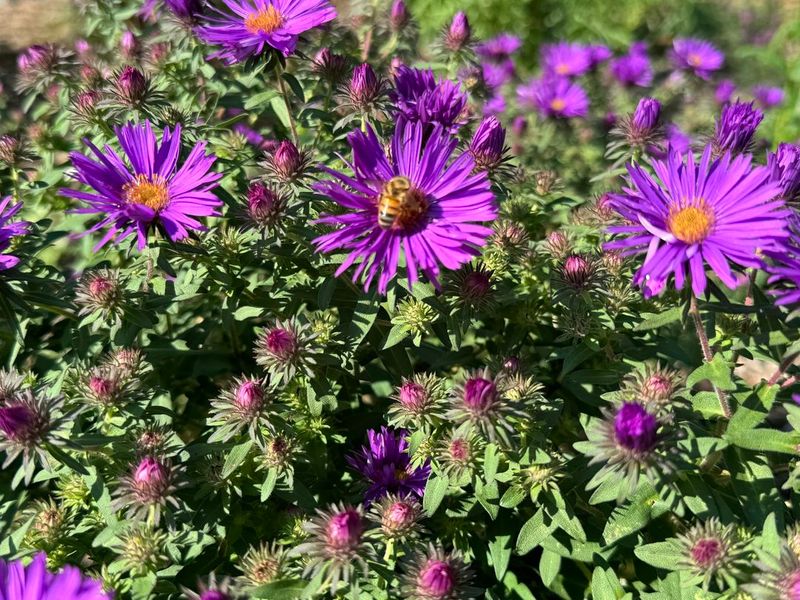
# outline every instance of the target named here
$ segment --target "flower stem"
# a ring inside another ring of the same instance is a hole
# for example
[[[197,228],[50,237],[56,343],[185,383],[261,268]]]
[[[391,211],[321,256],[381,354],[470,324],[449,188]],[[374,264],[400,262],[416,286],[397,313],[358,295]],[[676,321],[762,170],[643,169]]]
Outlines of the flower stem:
[[[696,298],[692,293],[690,297],[689,313],[693,320],[705,362],[708,363],[712,361],[714,356],[709,343],[702,321]],[[725,392],[721,390],[712,381],[712,385],[718,398],[723,415],[728,419],[731,417],[730,403]]]
[[[282,76],[282,70],[279,68],[276,70],[278,85],[286,107],[288,119],[291,131],[293,143],[297,146],[299,145],[299,139],[296,126],[291,107],[288,94],[284,80]]]

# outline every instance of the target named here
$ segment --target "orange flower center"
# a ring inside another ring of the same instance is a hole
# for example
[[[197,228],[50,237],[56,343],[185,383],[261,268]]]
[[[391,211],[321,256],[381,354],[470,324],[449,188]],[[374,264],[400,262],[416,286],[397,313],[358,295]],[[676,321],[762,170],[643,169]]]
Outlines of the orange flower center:
[[[698,203],[671,209],[667,222],[668,229],[676,238],[688,244],[693,244],[705,241],[714,225],[714,215],[702,200]]]
[[[245,19],[245,26],[250,33],[255,34],[259,33],[264,34],[270,34],[282,26],[283,22],[283,18],[279,11],[272,5],[270,5],[256,13],[252,13]]]
[[[396,479],[400,481],[404,481],[409,478],[409,474],[406,470],[397,468],[395,472]]]
[[[702,60],[701,56],[696,53],[692,53],[688,55],[687,61],[690,65],[694,67],[698,67],[702,65]]]
[[[157,212],[165,208],[169,202],[169,193],[166,179],[160,175],[153,175],[149,177],[143,174],[139,174],[131,181],[125,184],[122,189],[124,198],[128,203],[144,205]]]
[[[558,63],[555,68],[555,72],[560,75],[564,75],[568,74],[570,70],[568,65],[564,63]]]
[[[560,98],[556,98],[551,101],[550,106],[552,110],[558,112],[563,111],[566,106],[566,102]]]

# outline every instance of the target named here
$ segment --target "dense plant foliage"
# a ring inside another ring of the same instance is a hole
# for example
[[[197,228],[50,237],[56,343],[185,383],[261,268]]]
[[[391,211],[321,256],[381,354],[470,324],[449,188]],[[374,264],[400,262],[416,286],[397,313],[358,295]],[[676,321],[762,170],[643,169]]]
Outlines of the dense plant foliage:
[[[717,43],[685,32],[666,40],[581,39],[543,44],[529,61],[530,42],[508,33],[478,40],[467,12],[454,13],[431,45],[419,42],[428,27],[424,2],[414,14],[402,0],[334,5],[326,0],[104,0],[80,2],[82,37],[71,47],[36,45],[19,54],[13,86],[0,99],[0,451],[0,599],[375,597],[438,600],[465,598],[800,598],[800,541],[793,493],[800,491],[797,305],[800,301],[800,149],[781,132],[779,113],[799,92],[781,80],[750,83]]]

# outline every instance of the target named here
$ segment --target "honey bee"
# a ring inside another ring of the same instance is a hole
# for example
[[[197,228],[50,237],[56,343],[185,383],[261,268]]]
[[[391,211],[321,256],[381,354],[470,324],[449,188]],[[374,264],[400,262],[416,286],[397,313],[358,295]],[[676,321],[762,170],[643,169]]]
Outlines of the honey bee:
[[[381,229],[388,230],[396,226],[407,227],[413,226],[427,210],[427,202],[424,196],[420,191],[413,189],[410,180],[403,176],[395,176],[385,183],[378,199],[378,225]]]

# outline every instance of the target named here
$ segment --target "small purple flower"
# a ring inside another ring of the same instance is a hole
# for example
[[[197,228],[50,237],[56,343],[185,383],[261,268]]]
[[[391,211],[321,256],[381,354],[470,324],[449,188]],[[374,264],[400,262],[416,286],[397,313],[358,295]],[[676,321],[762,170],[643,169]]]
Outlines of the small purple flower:
[[[591,45],[587,48],[589,54],[591,67],[594,68],[600,64],[610,59],[613,55],[612,51],[607,46],[599,44]]]
[[[675,39],[673,45],[672,60],[676,68],[681,69],[691,70],[700,78],[708,80],[712,72],[719,70],[724,65],[724,54],[708,41],[690,38]]]
[[[415,494],[422,497],[431,467],[426,463],[423,467],[415,468],[411,466],[411,458],[408,453],[408,444],[405,430],[394,431],[383,426],[379,431],[373,430],[368,431],[369,445],[363,447],[359,453],[349,456],[347,460],[351,467],[359,471],[369,483],[365,496],[365,502],[371,502],[388,494]]]
[[[501,62],[507,59],[521,47],[521,40],[516,36],[507,33],[503,33],[493,38],[488,40],[477,46],[476,53],[480,56],[494,62]]]
[[[477,168],[490,169],[496,168],[502,162],[505,149],[505,130],[496,116],[490,116],[482,120],[474,135],[469,146],[469,151],[473,156]]]
[[[251,57],[259,55],[271,48],[281,52],[285,56],[291,55],[295,51],[300,34],[333,20],[336,16],[336,8],[327,0],[222,0],[230,13],[212,7],[214,15],[207,17],[206,24],[197,29],[198,36],[208,44],[217,45],[222,48],[211,56],[220,57],[229,64],[243,61]]]
[[[644,288],[647,296],[662,290],[667,279],[674,273],[676,289],[683,289],[689,267],[694,295],[701,296],[707,286],[706,266],[710,266],[723,283],[733,289],[739,286],[739,278],[732,272],[730,262],[744,267],[763,268],[760,251],[777,248],[787,237],[789,212],[779,197],[780,189],[767,167],[752,166],[752,156],[744,154],[733,157],[728,153],[712,161],[712,145],[708,144],[698,164],[691,153],[684,156],[671,149],[666,162],[655,160],[653,166],[657,180],[636,163],[628,164],[631,186],[612,196],[614,208],[627,221],[622,225],[610,227],[608,231],[626,236],[605,245],[610,249],[620,249],[626,255],[645,254],[644,263],[634,276],[633,283]]]
[[[24,207],[22,202],[12,204],[13,199],[12,196],[8,196],[0,201],[0,270],[9,269],[17,265],[21,261],[18,257],[10,255],[4,254],[11,244],[11,239],[15,237],[25,235],[28,231],[30,223],[23,221],[11,222],[15,215]]]
[[[633,115],[632,124],[638,131],[649,132],[656,128],[658,125],[662,107],[660,102],[654,98],[644,97],[639,102]]]
[[[676,125],[673,123],[667,126],[666,131],[666,139],[669,148],[681,154],[685,154],[691,149],[692,138],[685,133]]]
[[[491,91],[501,87],[510,81],[514,77],[516,70],[514,63],[510,58],[499,62],[486,62],[481,65],[484,83]]]
[[[446,79],[437,80],[432,70],[413,69],[403,65],[398,68],[395,77],[395,91],[391,94],[400,115],[412,123],[420,122],[426,125],[439,124],[452,133],[461,126],[460,118],[467,102],[467,96],[458,84]]]
[[[727,104],[722,107],[720,117],[717,122],[714,136],[712,141],[715,155],[719,156],[726,152],[737,154],[749,151],[753,144],[753,140],[757,129],[763,119],[763,113],[752,105],[753,103],[736,102],[732,104]]]
[[[725,104],[729,102],[736,88],[735,84],[731,79],[727,79],[720,81],[715,90],[715,101],[720,104]]]
[[[447,49],[453,52],[458,52],[469,44],[471,37],[471,29],[469,21],[466,15],[463,11],[459,11],[454,16],[449,26],[445,31],[444,38],[444,44]]]
[[[564,77],[544,77],[533,81],[518,88],[518,95],[520,103],[524,106],[536,108],[543,117],[561,118],[584,117],[588,114],[589,102],[587,94],[581,86]]]
[[[114,593],[104,592],[101,581],[85,578],[77,567],[66,565],[59,573],[48,572],[46,554],[37,553],[30,564],[24,566],[22,560],[7,562],[0,558],[0,598],[7,600],[46,600],[58,598],[62,600],[112,600]]]
[[[639,453],[647,453],[656,446],[658,423],[655,417],[651,414],[639,403],[622,403],[616,414],[614,420],[614,429],[616,442],[625,449]]]
[[[410,15],[408,9],[404,0],[394,0],[391,7],[389,22],[392,30],[398,32],[404,30],[410,21],[411,16]]]
[[[773,180],[779,183],[782,190],[782,196],[788,202],[800,199],[800,146],[787,143],[780,143],[775,153],[768,154],[768,166],[771,171]]]
[[[323,215],[318,222],[342,227],[313,240],[320,252],[330,252],[341,248],[350,254],[336,272],[337,277],[360,259],[354,274],[354,281],[363,275],[366,290],[378,276],[378,291],[384,294],[397,272],[401,255],[405,258],[409,283],[417,281],[420,270],[437,286],[441,265],[454,271],[477,255],[492,230],[477,223],[495,220],[498,208],[485,172],[474,172],[475,164],[468,152],[450,162],[458,142],[437,125],[423,142],[424,126],[419,123],[401,123],[393,134],[389,160],[383,146],[371,128],[365,132],[355,131],[347,137],[353,151],[354,178],[324,167],[322,169],[340,181],[321,181],[314,186],[316,191],[327,196],[349,211],[339,214]],[[389,182],[404,189],[404,206],[389,225],[379,218],[379,198]]]
[[[765,109],[773,108],[783,103],[785,97],[785,93],[780,87],[758,85],[753,87],[753,94],[758,104]]]
[[[205,0],[163,0],[168,9],[178,20],[187,25],[195,25],[202,16],[205,4]]]
[[[633,45],[628,54],[619,57],[611,61],[610,66],[610,70],[613,77],[622,85],[627,86],[647,87],[652,83],[653,77],[653,71],[651,63],[645,52],[640,50],[634,51]]]
[[[486,116],[494,116],[501,115],[505,112],[507,105],[505,98],[501,94],[496,94],[487,99],[483,107],[483,114]]]
[[[553,75],[563,77],[576,77],[589,71],[592,66],[592,56],[590,50],[584,45],[562,41],[555,44],[546,44],[541,47],[540,58],[543,70],[546,75]]]
[[[92,188],[92,192],[63,188],[59,191],[63,196],[80,200],[88,204],[87,208],[75,209],[76,213],[104,215],[100,221],[82,235],[86,235],[107,227],[107,234],[95,245],[95,251],[110,241],[118,244],[131,235],[136,235],[138,249],[143,250],[147,244],[148,233],[153,226],[159,226],[173,242],[187,238],[190,230],[205,229],[195,216],[217,216],[222,202],[211,192],[222,174],[210,172],[215,156],[205,154],[206,142],[198,142],[191,151],[182,166],[178,169],[178,159],[181,148],[181,128],[178,123],[173,131],[165,127],[160,145],[149,121],[137,124],[131,123],[114,129],[118,140],[130,163],[130,168],[109,145],[101,151],[87,139],[83,140],[98,160],[93,160],[77,152],[70,153],[70,157],[76,170],[76,179],[82,184]]]

